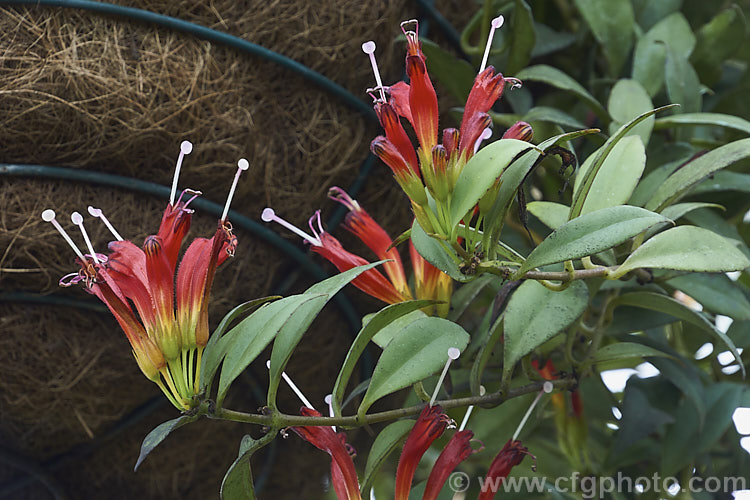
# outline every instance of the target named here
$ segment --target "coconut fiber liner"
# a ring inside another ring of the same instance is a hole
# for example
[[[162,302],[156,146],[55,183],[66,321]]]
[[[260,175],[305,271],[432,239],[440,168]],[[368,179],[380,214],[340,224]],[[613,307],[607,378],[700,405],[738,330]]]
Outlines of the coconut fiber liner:
[[[281,215],[301,225],[317,207],[331,209],[324,196],[329,185],[347,186],[355,176],[378,127],[328,93],[273,63],[181,33],[124,19],[66,8],[0,8],[0,162],[55,165],[116,174],[169,185],[181,139],[191,139],[196,148],[185,160],[179,187],[200,189],[206,198],[222,204],[240,156],[248,158],[252,167],[240,181],[233,208],[257,221],[263,206],[271,205]],[[221,478],[234,458],[242,433],[258,430],[238,424],[202,421],[179,430],[148,458],[136,474],[131,471],[143,436],[159,423],[178,415],[167,403],[92,453],[77,454],[48,469],[49,462],[105,435],[114,425],[160,392],[139,373],[122,332],[109,314],[77,308],[23,303],[1,303],[0,312],[0,486],[20,477],[18,464],[45,464],[38,472],[72,498],[216,498]],[[127,5],[147,9],[225,31],[289,56],[332,79],[359,96],[372,82],[369,65],[360,48],[361,41],[375,38],[385,81],[396,81],[403,70],[402,46],[392,47],[399,20],[411,17],[401,1],[237,2],[219,0],[208,2],[131,2]],[[49,294],[82,301],[93,299],[79,288],[58,289],[57,280],[75,269],[72,251],[39,213],[49,207],[82,247],[68,214],[91,205],[101,208],[122,235],[138,244],[156,229],[167,201],[117,188],[55,180],[1,176],[0,181],[0,290]],[[218,269],[210,312],[213,326],[236,303],[267,294],[292,266],[276,248],[239,229],[237,255]],[[341,360],[349,341],[349,331],[332,304],[306,335],[288,371],[319,401],[331,388],[314,386],[315,381],[334,381],[335,365],[308,360]],[[293,437],[279,443],[275,470],[295,470],[295,476],[271,474],[264,496],[297,498],[301,491],[320,492],[328,464],[313,447]],[[382,164],[361,200],[377,218],[390,220],[393,205],[408,207]],[[216,219],[198,210],[189,237],[212,235]],[[38,483],[10,493],[5,498],[47,498],[50,492]],[[102,252],[110,235],[93,219],[86,225],[96,249]],[[256,409],[248,384],[227,402],[248,412]],[[299,405],[288,395],[281,408],[292,412]],[[255,376],[265,385],[262,371]]]

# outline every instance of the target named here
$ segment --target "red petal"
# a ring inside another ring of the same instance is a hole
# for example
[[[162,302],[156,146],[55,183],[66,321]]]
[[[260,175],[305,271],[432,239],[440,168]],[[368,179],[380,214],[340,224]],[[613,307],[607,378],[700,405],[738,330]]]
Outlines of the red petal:
[[[450,475],[459,463],[478,450],[473,450],[470,443],[473,436],[473,432],[469,430],[465,430],[456,432],[441,453],[434,465],[427,481],[422,500],[435,500]]]
[[[450,420],[443,412],[439,405],[427,406],[423,409],[405,443],[400,457],[396,475],[395,494],[395,500],[408,500],[414,474],[420,460],[426,451],[437,438],[441,436]]]
[[[460,133],[459,152],[463,161],[467,161],[474,153],[474,148],[477,141],[483,132],[491,123],[491,119],[487,113],[477,113],[463,126]]]
[[[502,94],[505,81],[501,73],[494,75],[494,68],[489,66],[475,78],[475,81],[466,102],[460,130],[462,137],[465,133],[465,128],[474,115],[478,113],[487,113]]]
[[[478,500],[491,500],[499,490],[502,483],[508,475],[513,467],[521,463],[524,457],[529,454],[528,449],[522,446],[521,441],[508,441],[493,460],[484,481],[483,491],[479,495]]]
[[[297,426],[291,428],[295,433],[321,450],[326,452],[332,457],[332,481],[337,495],[340,500],[360,500],[360,496],[358,479],[353,461],[346,447],[345,435],[335,433],[330,426]],[[323,416],[313,409],[303,407],[300,411],[302,415],[318,417]]]
[[[402,117],[406,118],[409,122],[413,124],[411,109],[409,103],[410,85],[402,81],[392,85],[389,89],[390,98],[389,103],[397,114]]]
[[[412,144],[401,123],[395,110],[390,104],[384,103],[379,103],[375,105],[375,109],[382,127],[384,128],[386,134],[386,138],[391,142],[408,164],[414,175],[419,176],[419,166],[416,153]]]
[[[393,143],[389,141],[386,137],[378,136],[371,143],[370,149],[374,154],[390,167],[395,176],[405,180],[415,175],[411,167],[404,157],[400,153]]]
[[[422,150],[429,153],[437,143],[438,123],[438,108],[437,97],[431,81],[427,73],[424,56],[407,56],[407,65],[406,70],[410,80],[409,100],[412,117],[412,123],[421,146]]]
[[[527,123],[522,121],[518,121],[513,125],[503,134],[502,138],[505,139],[509,138],[523,141],[528,142],[532,140],[533,134],[533,130],[531,126]]]
[[[377,269],[369,269],[353,280],[352,284],[369,295],[390,304],[401,302],[406,300],[393,285]],[[321,255],[333,264],[341,272],[370,263],[366,260],[345,250],[337,239],[327,233],[322,233],[320,237],[322,246],[312,246],[312,250]]]
[[[174,206],[168,205],[163,215],[157,235],[160,239],[166,259],[169,264],[172,276],[175,270],[181,245],[184,238],[189,230],[191,219],[191,213],[186,210],[186,202],[180,201]]]

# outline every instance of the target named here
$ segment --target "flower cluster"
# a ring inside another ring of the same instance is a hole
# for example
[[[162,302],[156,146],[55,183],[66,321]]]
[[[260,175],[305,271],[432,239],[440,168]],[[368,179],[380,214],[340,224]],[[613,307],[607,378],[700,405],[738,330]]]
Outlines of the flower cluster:
[[[386,135],[376,137],[371,144],[371,151],[390,167],[397,181],[411,201],[414,213],[419,223],[429,233],[452,234],[448,216],[450,199],[460,173],[479,148],[481,141],[491,135],[489,110],[501,96],[508,81],[513,86],[521,85],[517,79],[504,77],[491,66],[484,68],[484,61],[468,96],[459,129],[447,128],[442,131],[442,142],[438,143],[438,107],[437,96],[427,71],[426,61],[417,33],[416,21],[407,21],[401,24],[407,42],[406,71],[410,83],[399,82],[387,88],[382,85],[374,57],[375,43],[369,42],[363,43],[363,49],[370,57],[378,86],[371,90],[375,102],[374,108]],[[531,137],[531,127],[522,121],[508,130],[502,138],[513,138],[528,141]],[[419,142],[416,150],[400,121],[404,117],[411,125]],[[503,23],[501,17],[493,21],[493,31]],[[406,28],[412,24],[416,25],[413,31]]]
[[[194,238],[178,264],[180,247],[189,230],[193,211],[188,205],[201,193],[186,189],[175,202],[177,180],[183,157],[191,152],[193,146],[185,140],[181,145],[170,201],[163,214],[158,231],[145,239],[142,247],[123,239],[98,208],[88,207],[89,213],[103,221],[116,239],[108,244],[110,252],[107,256],[95,252],[83,224],[83,217],[75,211],[70,219],[81,229],[89,254],[83,254],[56,220],[53,210],[45,210],[41,217],[53,224],[73,248],[80,270],[62,278],[59,285],[68,286],[84,281],[86,291],[96,296],[107,306],[126,334],[139,367],[146,377],[156,383],[177,409],[186,410],[193,405],[193,397],[198,394],[202,352],[209,338],[208,302],[216,268],[234,253],[237,243],[226,214],[240,174],[248,168],[248,161],[241,159],[222,217],[212,238]]]

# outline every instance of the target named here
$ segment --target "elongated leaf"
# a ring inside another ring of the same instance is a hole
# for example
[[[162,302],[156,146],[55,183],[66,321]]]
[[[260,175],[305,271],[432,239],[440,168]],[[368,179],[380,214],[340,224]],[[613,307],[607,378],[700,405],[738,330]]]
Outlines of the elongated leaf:
[[[491,275],[483,275],[475,280],[460,287],[454,292],[451,298],[451,308],[447,318],[452,321],[457,321],[486,286],[492,281],[499,279]]]
[[[600,210],[583,215],[566,223],[553,232],[534,249],[517,272],[517,276],[522,276],[525,272],[537,267],[592,255],[617,245],[654,226],[670,224],[670,220],[658,214],[633,206],[621,205]]]
[[[686,203],[680,203],[668,206],[660,212],[662,215],[674,221],[676,221],[687,214],[695,210],[703,208],[714,208],[725,209],[720,205],[711,203],[693,202],[688,202]]]
[[[620,342],[600,348],[596,353],[594,360],[595,363],[602,363],[632,358],[655,357],[669,357],[670,355],[664,352],[642,344],[626,342]]]
[[[435,303],[429,300],[419,300],[393,304],[388,306],[372,316],[360,331],[351,346],[340,370],[332,392],[333,397],[332,404],[335,414],[341,416],[341,405],[347,385],[357,362],[367,346],[375,335],[384,328],[405,315]]]
[[[701,27],[697,34],[698,38],[696,49],[692,55],[691,60],[696,70],[701,76],[701,80],[711,87],[720,80],[722,73],[722,64],[734,54],[742,46],[746,39],[746,23],[742,8],[738,4],[734,4],[729,8],[721,11],[708,23]]]
[[[675,127],[688,126],[716,126],[730,129],[742,132],[750,135],[750,122],[737,116],[718,113],[683,113],[657,119],[654,123],[654,129],[659,130]]]
[[[750,302],[739,286],[723,274],[690,274],[670,279],[667,284],[683,292],[699,302],[706,310],[731,317],[735,320],[750,320]]]
[[[461,282],[471,281],[473,277],[465,275],[460,272],[457,262],[458,258],[454,251],[448,247],[447,243],[441,241],[426,234],[419,224],[415,219],[412,226],[411,235],[411,240],[418,253],[431,264],[450,276],[454,280]]]
[[[701,111],[702,105],[702,99],[700,91],[700,81],[697,74],[687,58],[679,53],[675,50],[667,48],[667,61],[665,75],[668,96],[671,102],[680,104],[679,112],[694,113]]]
[[[268,394],[268,405],[275,406],[275,395],[283,372],[294,350],[309,326],[329,300],[345,286],[361,274],[366,271],[380,265],[383,261],[356,267],[317,283],[307,289],[304,295],[322,295],[304,303],[293,313],[280,329],[274,341],[271,357],[270,376]]]
[[[575,281],[566,289],[559,292],[551,291],[535,281],[526,281],[515,291],[507,305],[504,316],[504,349],[503,378],[507,380],[517,362],[545,342],[551,339],[578,319],[588,305],[588,289],[582,281]]]
[[[288,320],[306,303],[312,301],[318,302],[327,300],[324,294],[302,294],[288,297],[267,305],[263,307],[241,322],[226,334],[224,339],[217,345],[226,351],[220,375],[217,399],[217,403],[221,404],[231,383],[246,369],[269,344]]]
[[[743,376],[745,372],[740,356],[732,340],[723,332],[717,329],[714,324],[709,321],[701,314],[689,308],[680,302],[668,296],[662,294],[650,292],[632,292],[620,296],[614,301],[618,305],[628,305],[656,311],[669,314],[677,318],[690,323],[707,332],[717,340],[726,345],[742,368]]]
[[[534,147],[526,142],[513,139],[501,139],[483,148],[475,155],[468,162],[457,179],[451,202],[451,224],[454,228],[474,206],[478,203],[480,198],[488,191],[506,168],[519,154]]]
[[[202,355],[200,378],[200,386],[203,391],[210,386],[217,369],[226,353],[225,349],[227,342],[220,343],[220,340],[231,323],[238,318],[255,307],[263,304],[267,302],[282,298],[279,296],[271,296],[249,301],[239,305],[231,310],[222,320],[210,337]]]
[[[419,319],[430,316],[421,310],[416,310],[401,316],[382,328],[370,339],[383,350],[397,334],[410,323]]]
[[[725,191],[734,191],[750,193],[750,174],[745,174],[726,170],[722,170],[715,173],[708,178],[701,182],[691,191],[691,195],[698,195],[702,193]]]
[[[633,0],[634,11],[637,22],[644,31],[647,31],[657,23],[672,13],[680,10],[683,0],[660,0],[658,3],[651,0]]]
[[[660,111],[674,107],[670,105],[658,108],[642,114],[621,127],[615,134],[610,137],[598,151],[594,160],[590,168],[588,168],[574,193],[570,219],[572,219],[579,216],[592,185],[604,162],[615,146],[629,131],[644,120]]]
[[[447,359],[448,348],[456,348],[463,352],[469,341],[469,335],[457,324],[440,318],[426,317],[409,324],[386,346],[376,366],[367,391],[358,411],[358,415],[364,415],[372,404],[379,399],[422,380],[440,370]]]
[[[399,445],[405,438],[408,433],[413,427],[415,421],[409,420],[400,420],[390,424],[379,433],[372,446],[368,455],[363,481],[361,487],[361,492],[368,492],[372,486],[375,476],[387,458]]]
[[[683,271],[706,272],[717,272],[740,271],[750,266],[750,261],[727,239],[709,230],[692,226],[679,226],[660,233],[650,239],[629,256],[621,266],[614,277],[622,276],[626,273],[638,268],[670,269]]]
[[[660,211],[667,206],[677,201],[686,194],[689,189],[709,175],[740,160],[750,157],[750,138],[730,143],[709,152],[686,164],[674,173],[663,182],[648,202],[645,207],[650,210]]]
[[[506,74],[515,74],[527,65],[531,57],[532,50],[534,49],[536,38],[534,21],[531,9],[525,0],[515,0],[515,7],[512,19],[510,52],[506,68]]]
[[[606,121],[609,121],[609,115],[602,105],[580,84],[565,73],[558,69],[547,65],[536,65],[525,68],[515,75],[522,80],[537,81],[545,83],[562,90],[570,91],[583,101],[596,113],[598,117]]]
[[[558,228],[567,222],[570,208],[567,206],[559,203],[543,201],[537,201],[528,203],[527,210],[544,224],[548,227],[554,230]]]
[[[581,215],[601,209],[627,203],[640,179],[646,164],[646,156],[645,149],[640,137],[636,135],[622,138],[613,148],[602,164],[598,174],[595,178],[581,210]],[[593,162],[587,161],[579,172],[577,179],[585,178],[588,168],[593,167]]]
[[[634,54],[633,71],[633,78],[639,81],[653,98],[664,85],[664,73],[667,51],[670,48],[683,58],[688,58],[692,52],[696,41],[691,28],[684,15],[678,11],[663,19],[655,25],[642,37],[637,42]]]
[[[140,449],[140,453],[134,468],[135,471],[150,453],[173,431],[180,427],[197,420],[198,416],[190,416],[184,415],[175,419],[164,422],[155,428],[145,437]]]
[[[647,92],[637,80],[627,79],[621,79],[615,85],[611,91],[608,103],[608,109],[613,121],[610,125],[610,133],[614,132],[621,126],[643,113],[653,109],[653,104]],[[654,117],[651,116],[632,129],[627,135],[639,135],[644,145],[648,144],[654,124]]]
[[[522,117],[523,121],[529,122],[542,121],[560,125],[565,127],[569,127],[573,129],[584,129],[587,127],[576,119],[568,114],[555,108],[544,106],[535,106]]]
[[[240,445],[238,457],[230,466],[222,481],[220,492],[220,496],[221,500],[255,500],[256,498],[252,474],[250,466],[250,459],[253,453],[267,444],[273,439],[273,432],[258,440],[254,440],[250,435],[245,435],[242,440]]]
[[[610,66],[609,75],[614,76],[619,74],[633,45],[635,18],[630,0],[575,0],[575,4],[592,31],[595,37],[604,48],[604,52]]]

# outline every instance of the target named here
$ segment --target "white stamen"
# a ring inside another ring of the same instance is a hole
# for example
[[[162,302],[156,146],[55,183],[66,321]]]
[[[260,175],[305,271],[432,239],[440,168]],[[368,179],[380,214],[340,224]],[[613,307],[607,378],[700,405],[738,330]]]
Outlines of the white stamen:
[[[315,410],[315,409],[307,398],[303,394],[298,387],[294,384],[290,378],[286,373],[282,371],[282,377],[287,383],[293,391],[306,407]],[[270,360],[267,360],[266,364],[268,369],[270,370],[271,364]]]
[[[226,220],[230,205],[241,173],[249,168],[249,163],[246,159],[242,158],[238,161],[238,169],[233,180],[224,208],[221,219],[222,222]]]
[[[42,219],[46,222],[50,222],[58,231],[80,259],[85,262],[86,260],[83,255],[74,243],[70,237],[55,218],[55,213],[52,209],[47,209],[42,212]]]
[[[266,222],[275,222],[279,224],[303,238],[303,239],[316,246],[322,246],[320,239],[310,235],[292,224],[277,216],[272,208],[269,207],[264,209],[261,215],[261,219]]]
[[[490,138],[492,134],[492,129],[490,128],[485,128],[481,135],[480,136],[475,143],[474,148],[474,154],[476,154],[480,147],[482,142],[485,140]]]
[[[94,208],[93,206],[88,206],[88,211],[93,217],[97,217],[101,219],[104,224],[118,241],[124,241],[120,234],[116,231],[112,225],[104,215],[101,209]]]
[[[461,424],[458,430],[460,432],[464,430],[473,411],[475,405],[470,405],[467,409]],[[479,395],[482,396],[486,393],[486,388],[482,385],[480,385]]]
[[[327,405],[328,405],[329,413],[329,417],[334,417],[334,412],[332,404],[333,397],[332,394],[329,394],[325,396],[324,400]],[[331,426],[334,432],[336,432],[336,428],[335,426]]]
[[[448,370],[451,363],[460,356],[460,350],[456,348],[449,348],[447,352],[448,358],[441,374],[430,401],[429,406],[433,406]]]
[[[73,223],[79,227],[82,233],[84,240],[89,251],[96,265],[100,263],[94,250],[91,242],[83,224],[83,218],[80,213],[76,211],[71,214],[71,219]]]
[[[379,90],[382,101],[385,102],[386,98],[378,66],[374,54],[376,47],[375,41],[367,41],[362,44],[362,49],[364,53],[368,55],[370,60],[373,71],[377,85],[376,89]]]
[[[543,389],[539,392],[527,411],[522,420],[519,424],[512,438],[512,442],[516,440],[521,431],[531,414],[543,394],[552,392],[554,388],[553,384],[548,381],[543,384]]]
[[[177,187],[178,180],[181,167],[184,156],[192,152],[193,146],[191,142],[187,141],[183,141],[180,145],[180,153],[176,165],[173,180],[170,197],[170,205],[173,206],[175,198]]]
[[[501,15],[491,21],[491,25],[481,65],[479,71],[479,73],[483,72],[485,68],[491,48],[492,42],[494,35],[495,30],[500,28],[504,22],[504,17]]]

